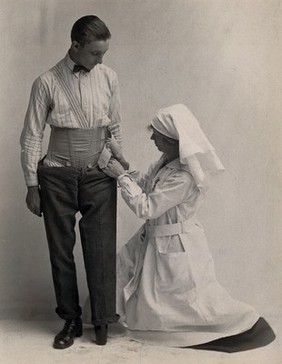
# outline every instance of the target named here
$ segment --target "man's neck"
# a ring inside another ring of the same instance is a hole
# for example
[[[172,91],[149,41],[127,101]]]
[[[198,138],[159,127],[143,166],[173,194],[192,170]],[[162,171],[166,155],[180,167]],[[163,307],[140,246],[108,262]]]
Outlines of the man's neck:
[[[70,48],[68,52],[70,59],[76,64],[78,64],[77,61],[75,53],[73,52],[71,48]]]

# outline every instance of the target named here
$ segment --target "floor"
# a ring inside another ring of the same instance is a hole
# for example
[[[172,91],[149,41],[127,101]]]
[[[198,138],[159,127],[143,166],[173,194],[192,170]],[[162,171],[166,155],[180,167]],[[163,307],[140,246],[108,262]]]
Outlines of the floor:
[[[188,363],[195,364],[200,364],[204,363],[215,364],[282,364],[282,340],[278,333],[281,332],[282,326],[274,317],[271,321],[268,317],[269,324],[271,324],[277,336],[276,340],[266,347],[244,352],[231,354],[187,349],[160,347],[146,345],[127,339],[121,327],[117,324],[111,326],[107,345],[102,347],[96,345],[94,342],[95,337],[91,326],[86,326],[82,337],[76,339],[73,346],[64,350],[56,350],[52,348],[52,340],[54,336],[60,328],[60,321],[38,321],[0,320],[0,364],[53,364],[57,363],[102,364],[176,364]]]

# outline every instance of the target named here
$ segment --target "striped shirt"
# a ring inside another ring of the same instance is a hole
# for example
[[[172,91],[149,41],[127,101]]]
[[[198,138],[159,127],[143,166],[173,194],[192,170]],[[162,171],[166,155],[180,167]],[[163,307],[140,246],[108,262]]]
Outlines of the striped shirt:
[[[28,107],[25,118],[24,125],[20,140],[21,146],[21,161],[27,186],[38,186],[37,169],[38,161],[42,158],[42,141],[46,124],[57,127],[64,128],[81,128],[90,129],[107,125],[121,148],[121,135],[120,124],[121,120],[120,107],[120,95],[118,81],[116,73],[108,67],[102,64],[98,64],[89,73],[82,72],[74,73],[73,68],[75,64],[68,55],[56,65],[63,72],[64,78],[70,90],[76,98],[86,118],[88,125],[81,125],[80,121],[76,118],[71,107],[60,86],[52,69],[51,69],[36,79],[33,84]]]

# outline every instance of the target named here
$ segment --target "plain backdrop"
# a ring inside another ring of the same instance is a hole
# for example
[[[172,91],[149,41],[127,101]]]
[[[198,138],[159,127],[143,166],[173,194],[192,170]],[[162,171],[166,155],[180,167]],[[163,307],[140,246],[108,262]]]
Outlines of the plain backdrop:
[[[254,306],[261,315],[273,322],[281,313],[281,265],[282,261],[280,220],[281,212],[281,80],[281,2],[276,0],[49,0],[0,0],[1,73],[0,191],[1,195],[0,260],[0,318],[19,318],[55,317],[55,303],[48,252],[42,218],[32,215],[25,207],[26,189],[20,164],[19,138],[32,84],[35,78],[50,68],[65,56],[70,44],[70,30],[74,22],[83,15],[96,14],[107,23],[112,34],[111,46],[103,61],[118,73],[122,99],[124,153],[137,169],[145,170],[159,155],[152,142],[146,127],[159,108],[177,103],[185,103],[196,115],[226,168],[226,172],[215,179],[199,215],[205,227],[219,280],[233,296]],[[142,223],[119,198],[118,217],[118,245],[122,246]],[[79,236],[75,250],[82,306],[87,293]],[[49,126],[44,143],[46,149]]]

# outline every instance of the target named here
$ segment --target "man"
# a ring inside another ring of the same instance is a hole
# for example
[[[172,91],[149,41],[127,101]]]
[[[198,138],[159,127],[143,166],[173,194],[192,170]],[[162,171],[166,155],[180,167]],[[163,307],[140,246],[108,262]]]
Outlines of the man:
[[[120,97],[117,77],[114,71],[102,64],[103,56],[108,51],[111,34],[105,23],[96,16],[90,15],[78,19],[73,26],[71,33],[71,46],[66,56],[58,64],[35,80],[32,89],[29,104],[21,137],[21,161],[28,190],[26,200],[28,209],[39,217],[43,213],[48,244],[57,304],[56,312],[65,322],[64,328],[54,339],[54,348],[63,349],[72,345],[75,337],[82,336],[82,323],[73,250],[75,242],[75,214],[81,212],[79,227],[91,305],[91,313],[96,335],[96,344],[106,345],[108,323],[116,321],[115,300],[116,276],[116,181],[105,174],[99,167],[105,151],[105,142],[110,133],[121,148],[120,113]],[[45,125],[50,124],[51,132],[47,154],[41,161],[42,142]]]

